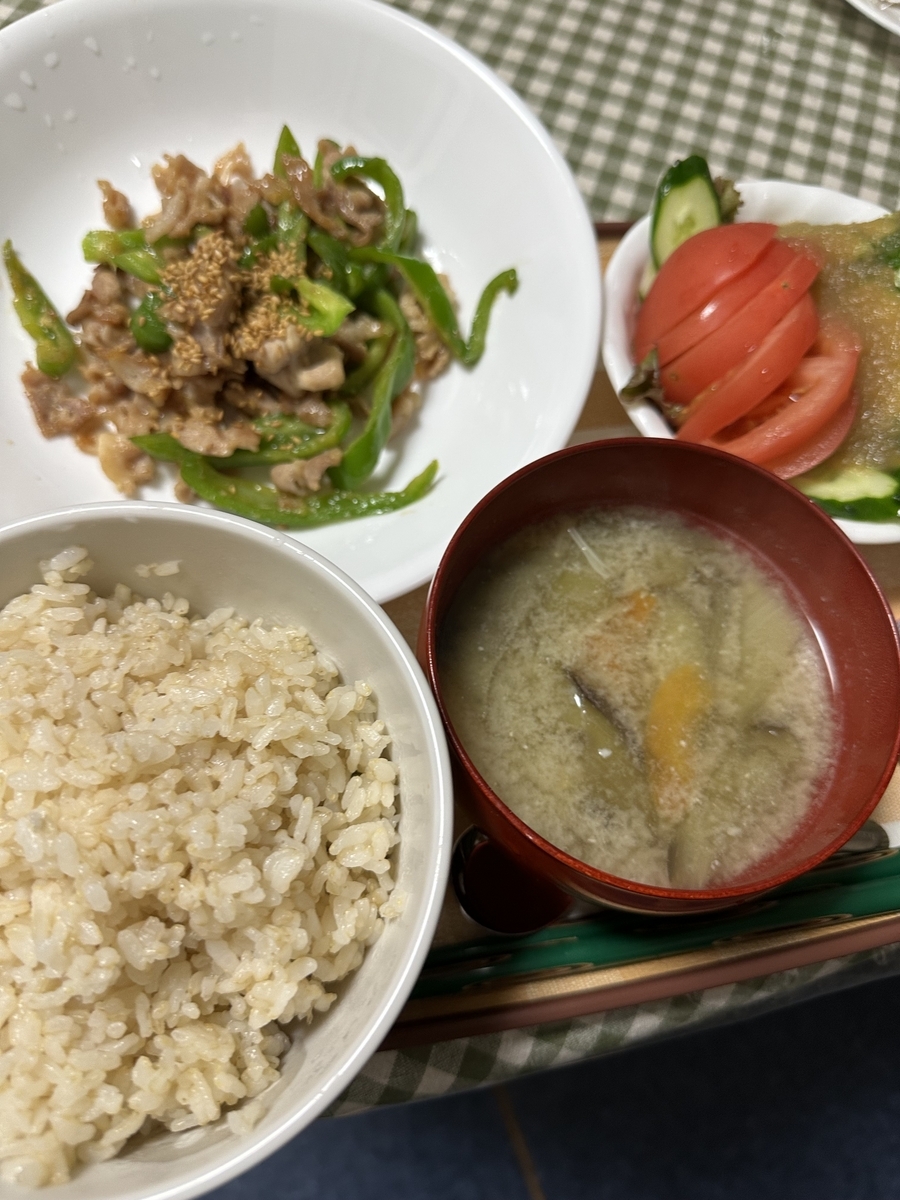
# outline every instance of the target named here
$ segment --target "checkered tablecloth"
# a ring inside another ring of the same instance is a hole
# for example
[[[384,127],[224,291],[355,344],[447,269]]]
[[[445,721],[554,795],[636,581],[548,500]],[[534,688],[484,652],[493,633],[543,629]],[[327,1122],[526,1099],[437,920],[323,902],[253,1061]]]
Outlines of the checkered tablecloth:
[[[896,209],[900,202],[900,39],[839,0],[396,0],[396,5],[461,43],[496,70],[523,98],[547,126],[570,165],[597,221],[618,221],[646,212],[661,171],[674,159],[696,151],[707,154],[716,172],[757,178],[782,178],[830,186]],[[41,7],[40,0],[0,1],[0,25]]]
[[[900,204],[900,40],[838,0],[392,0],[398,6],[461,43],[496,70],[545,123],[566,158],[597,221],[618,221],[646,212],[659,174],[674,159],[695,151],[706,153],[716,172],[756,178],[783,178],[831,186],[895,209]],[[332,1109],[335,1114],[453,1091],[604,1053],[656,1036],[741,1015],[900,971],[900,947],[889,948],[704,992],[561,1023],[463,1039],[410,1050],[377,1053]],[[42,6],[42,0],[0,0],[0,27]]]
[[[397,5],[454,38],[485,61],[520,94],[546,125],[569,162],[596,220],[619,220],[646,212],[661,171],[674,159],[696,151],[707,154],[716,172],[758,178],[781,178],[831,186],[896,209],[900,200],[900,40],[839,0],[575,0],[395,0]]]
[[[334,1116],[347,1115],[382,1105],[436,1097],[512,1079],[533,1072],[589,1059],[703,1026],[736,1020],[900,972],[900,944],[869,952],[778,973],[748,981],[561,1022],[480,1035],[408,1049],[377,1052],[327,1114]]]

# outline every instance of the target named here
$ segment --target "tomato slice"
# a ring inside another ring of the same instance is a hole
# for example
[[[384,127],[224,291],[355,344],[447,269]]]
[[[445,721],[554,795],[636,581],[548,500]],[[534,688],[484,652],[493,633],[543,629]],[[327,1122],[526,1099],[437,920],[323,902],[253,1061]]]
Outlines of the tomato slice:
[[[857,391],[851,390],[850,396],[838,411],[802,449],[792,454],[786,454],[765,463],[767,469],[782,478],[790,479],[802,474],[823,462],[835,452],[846,438],[856,417],[859,405]]]
[[[783,240],[775,238],[767,247],[757,262],[736,279],[726,285],[707,302],[659,339],[657,349],[659,366],[664,366],[699,343],[703,338],[717,330],[790,264],[797,252]]]
[[[666,400],[671,403],[687,405],[706,388],[744,360],[808,290],[818,273],[818,263],[809,256],[793,251],[785,269],[717,330],[661,370],[660,381]]]
[[[641,363],[658,340],[698,308],[707,303],[718,290],[750,268],[774,238],[777,229],[776,225],[760,223],[740,223],[720,226],[697,233],[679,246],[663,264],[638,314],[634,345],[636,362]]]
[[[775,460],[781,460],[783,469],[787,461],[816,442],[839,412],[843,412],[851,392],[860,351],[860,344],[851,332],[832,324],[823,329],[817,349],[824,351],[803,359],[789,378],[766,399],[757,411],[761,420],[746,432],[731,438],[720,436],[711,439],[710,443],[755,463],[768,465]],[[746,420],[752,422],[754,415],[751,411]],[[829,428],[829,439],[835,429]]]
[[[855,374],[856,358],[828,358],[819,356],[804,359],[784,384],[763,403],[768,408],[771,400],[775,409],[748,433],[729,439],[718,436],[709,442],[751,462],[764,464],[771,460],[800,450],[829,421],[848,399]]]
[[[689,441],[705,441],[750,412],[787,379],[816,339],[819,323],[814,304],[807,291],[761,342],[759,346],[723,377],[712,383],[694,399],[689,407],[687,419],[676,435],[677,439]]]

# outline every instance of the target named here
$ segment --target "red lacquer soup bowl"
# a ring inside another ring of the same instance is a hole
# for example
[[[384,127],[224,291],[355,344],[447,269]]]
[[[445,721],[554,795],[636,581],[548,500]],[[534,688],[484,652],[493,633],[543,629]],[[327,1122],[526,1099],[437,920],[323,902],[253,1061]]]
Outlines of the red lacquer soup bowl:
[[[885,599],[861,557],[834,523],[794,488],[763,470],[719,451],[672,441],[622,438],[567,449],[533,463],[499,484],[465,519],[443,557],[429,593],[419,637],[419,655],[435,693],[449,736],[458,796],[481,829],[526,869],[576,895],[631,910],[658,913],[693,913],[722,908],[767,891],[816,866],[837,849],[867,820],[890,779],[900,748],[900,655],[896,627]],[[524,527],[560,513],[607,506],[637,506],[674,513],[746,548],[793,600],[820,647],[833,703],[836,743],[831,766],[820,781],[803,823],[777,849],[728,885],[695,890],[645,885],[606,873],[558,849],[518,818],[477,772],[449,717],[443,693],[438,649],[443,621],[463,581],[493,548]]]

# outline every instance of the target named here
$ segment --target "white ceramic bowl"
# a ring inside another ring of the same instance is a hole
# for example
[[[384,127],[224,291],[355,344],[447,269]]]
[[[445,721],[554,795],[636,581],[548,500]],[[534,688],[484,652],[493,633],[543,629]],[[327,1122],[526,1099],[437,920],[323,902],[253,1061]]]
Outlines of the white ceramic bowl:
[[[456,365],[430,387],[419,421],[384,456],[376,476],[379,486],[402,487],[434,458],[440,460],[440,479],[429,496],[402,512],[314,530],[297,536],[345,570],[381,602],[430,579],[455,527],[478,500],[513,470],[564,445],[577,420],[596,365],[600,324],[600,292],[592,228],[571,174],[543,128],[511,91],[473,57],[424,25],[375,0],[65,0],[0,31],[0,150],[9,168],[0,175],[0,240],[9,239],[64,313],[77,302],[91,274],[79,252],[82,234],[103,224],[96,178],[107,178],[132,198],[141,216],[159,206],[148,170],[163,152],[184,152],[206,168],[225,150],[243,139],[260,173],[270,165],[281,124],[288,122],[308,154],[323,135],[387,158],[401,177],[409,204],[418,211],[428,258],[453,279],[465,331],[483,285],[500,270],[516,266],[521,283],[516,297],[501,296],[494,310],[485,357],[472,372]],[[118,495],[93,460],[77,451],[69,439],[42,440],[22,393],[19,375],[32,347],[13,314],[4,281],[0,303],[0,367],[4,436],[0,443],[0,509],[7,520],[74,503],[113,500]],[[143,498],[173,499],[169,481]]]
[[[78,507],[29,519],[0,529],[0,605],[39,581],[38,562],[73,544],[86,545],[96,565],[86,581],[101,591],[123,581],[144,595],[162,596],[168,590],[187,597],[199,613],[230,605],[244,616],[304,625],[317,645],[332,654],[345,680],[366,679],[373,684],[380,715],[392,736],[392,757],[400,771],[401,842],[397,850],[397,883],[410,897],[401,917],[389,923],[358,969],[344,984],[331,1011],[296,1033],[284,1060],[282,1080],[263,1094],[266,1113],[250,1134],[231,1133],[223,1122],[181,1134],[161,1133],[106,1163],[85,1168],[68,1183],[51,1189],[54,1200],[185,1200],[220,1185],[268,1155],[309,1123],[339,1094],[378,1047],[411,990],[428,949],[443,897],[451,842],[452,798],[449,763],[441,722],[426,681],[404,639],[379,607],[341,571],[293,539],[238,518],[177,505],[122,502]],[[181,560],[176,576],[140,578],[133,569],[139,563]],[[0,1200],[22,1200],[25,1191],[0,1182]]]
[[[631,349],[638,305],[637,286],[649,256],[649,216],[633,225],[613,254],[604,278],[605,310],[602,350],[603,364],[617,393],[628,381],[635,369]],[[737,186],[745,202],[738,213],[738,221],[767,221],[780,224],[801,220],[818,225],[868,221],[884,215],[885,210],[875,204],[825,188],[782,181],[743,181]],[[900,542],[900,521],[881,523],[838,520],[837,524],[855,542],[861,544]],[[622,402],[635,427],[646,437],[673,437],[672,431],[659,411],[647,402]]]

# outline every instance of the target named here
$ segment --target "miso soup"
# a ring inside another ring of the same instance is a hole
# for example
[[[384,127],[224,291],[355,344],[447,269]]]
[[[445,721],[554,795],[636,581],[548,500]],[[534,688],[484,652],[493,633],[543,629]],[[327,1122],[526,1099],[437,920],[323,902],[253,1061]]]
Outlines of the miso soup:
[[[594,867],[645,884],[693,889],[726,884],[772,852],[801,822],[830,766],[834,721],[826,672],[813,634],[782,588],[743,548],[673,515],[638,508],[564,515],[524,530],[496,549],[466,581],[447,615],[438,650],[444,696],[454,727],[480,773],[505,803],[528,825],[555,845]]]

